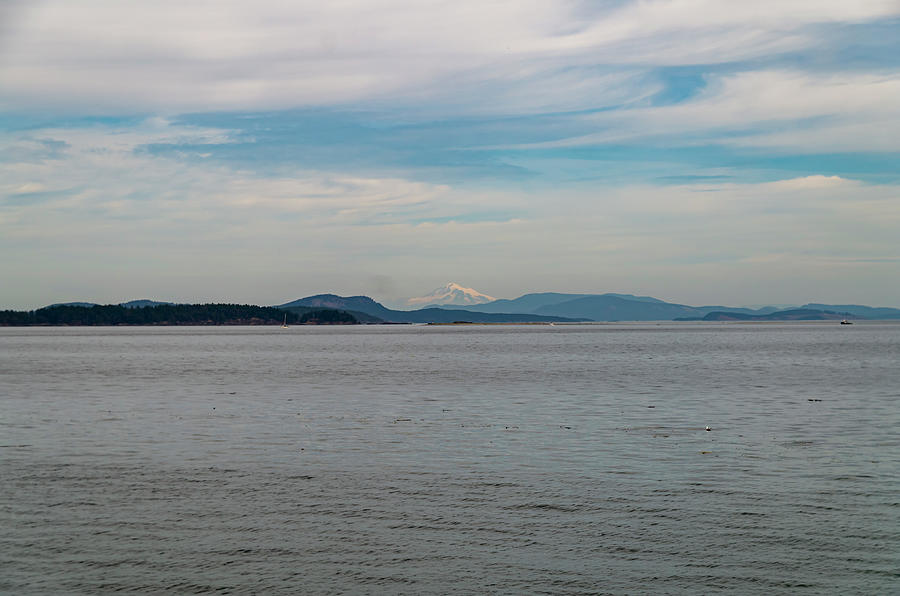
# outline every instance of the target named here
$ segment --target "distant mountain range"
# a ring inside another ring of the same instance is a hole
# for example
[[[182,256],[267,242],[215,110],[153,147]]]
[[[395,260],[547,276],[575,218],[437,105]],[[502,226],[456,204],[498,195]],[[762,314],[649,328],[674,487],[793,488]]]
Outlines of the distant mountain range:
[[[611,293],[595,295],[587,294],[537,293],[525,295],[513,300],[502,299],[482,304],[439,308],[435,307],[409,311],[391,310],[367,296],[342,297],[330,293],[304,298],[279,306],[284,309],[317,307],[345,310],[355,315],[368,315],[385,322],[404,323],[442,323],[458,321],[479,322],[546,322],[613,321],[708,320],[825,320],[851,318],[886,319],[900,319],[900,309],[845,305],[810,304],[794,309],[780,310],[775,307],[765,307],[757,309],[721,306],[691,306],[667,302],[653,297]]]
[[[472,311],[489,312],[511,312],[558,316],[601,321],[701,320],[711,313],[730,313],[761,318],[780,312],[803,311],[808,316],[816,316],[812,311],[842,315],[837,318],[900,319],[900,309],[883,307],[877,308],[858,305],[834,305],[811,303],[792,309],[781,309],[771,306],[754,309],[742,307],[712,306],[691,306],[667,302],[653,297],[614,293],[594,294],[531,293],[512,300],[503,299],[484,304],[456,307]]]
[[[810,303],[795,308],[781,309],[771,306],[756,308],[717,306],[692,306],[667,302],[654,297],[615,293],[595,294],[576,294],[546,292],[526,294],[516,299],[493,299],[487,302],[436,307],[432,306],[415,310],[393,310],[367,296],[341,296],[333,294],[320,294],[299,299],[275,307],[301,316],[317,309],[344,310],[363,323],[444,323],[463,322],[482,323],[573,322],[596,321],[735,320],[757,321],[772,320],[887,319],[900,319],[900,309],[847,304],[837,305]],[[432,299],[448,299],[473,302],[489,298],[486,294],[454,284],[449,284],[431,294]],[[120,303],[122,307],[134,309],[174,304],[170,302],[143,299]],[[97,306],[88,302],[73,302],[52,306]]]
[[[428,308],[411,311],[390,310],[367,296],[340,297],[331,293],[307,297],[277,306],[277,308],[288,310],[313,307],[343,310],[355,315],[359,313],[377,318],[384,322],[397,323],[445,323],[462,322],[485,323],[541,322],[573,322],[584,321],[588,319],[528,313],[489,313],[458,309]]]
[[[594,294],[535,293],[525,295],[513,300],[499,300],[482,305],[462,307],[468,310],[476,310],[486,312],[518,312],[589,319],[595,321],[627,321],[672,320],[677,318],[702,317],[711,312],[717,311],[740,312],[748,314],[764,314],[778,309],[768,307],[758,310],[739,307],[709,306],[695,307],[666,302],[653,297],[614,293]]]

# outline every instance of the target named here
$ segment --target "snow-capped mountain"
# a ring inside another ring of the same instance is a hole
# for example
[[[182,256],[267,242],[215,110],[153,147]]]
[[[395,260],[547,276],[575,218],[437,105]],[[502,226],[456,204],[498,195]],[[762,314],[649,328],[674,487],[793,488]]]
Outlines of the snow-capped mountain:
[[[451,282],[440,288],[438,288],[428,295],[407,300],[406,305],[413,308],[422,308],[430,306],[445,305],[471,305],[482,304],[496,300],[496,298],[479,292],[471,288],[467,288]]]

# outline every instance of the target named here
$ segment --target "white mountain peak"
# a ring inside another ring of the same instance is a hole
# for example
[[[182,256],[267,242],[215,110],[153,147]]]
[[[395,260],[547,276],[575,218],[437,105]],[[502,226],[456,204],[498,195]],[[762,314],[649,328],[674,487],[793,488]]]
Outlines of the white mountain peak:
[[[409,299],[406,305],[418,308],[435,305],[469,305],[482,304],[496,300],[494,297],[484,294],[473,289],[464,287],[456,283],[451,282],[442,287],[436,289],[428,295]]]

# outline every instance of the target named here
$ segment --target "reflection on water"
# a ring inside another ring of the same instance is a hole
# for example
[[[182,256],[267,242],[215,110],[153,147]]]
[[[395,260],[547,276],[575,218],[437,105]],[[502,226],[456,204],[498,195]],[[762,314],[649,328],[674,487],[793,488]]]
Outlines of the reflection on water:
[[[0,329],[0,505],[4,531],[0,537],[0,592],[17,593],[132,591],[147,592],[598,593],[707,593],[719,591],[803,593],[888,593],[900,580],[898,552],[900,324],[840,325],[817,323],[757,325],[679,324],[568,326]]]

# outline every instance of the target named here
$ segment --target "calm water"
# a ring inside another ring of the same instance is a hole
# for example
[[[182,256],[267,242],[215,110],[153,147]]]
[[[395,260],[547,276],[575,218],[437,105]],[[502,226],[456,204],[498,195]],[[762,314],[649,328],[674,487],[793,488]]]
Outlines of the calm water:
[[[673,324],[657,325],[292,328],[0,328],[0,592],[15,594],[128,592],[502,594],[685,593],[886,594],[900,591],[900,324],[860,323],[850,327],[828,324]]]

